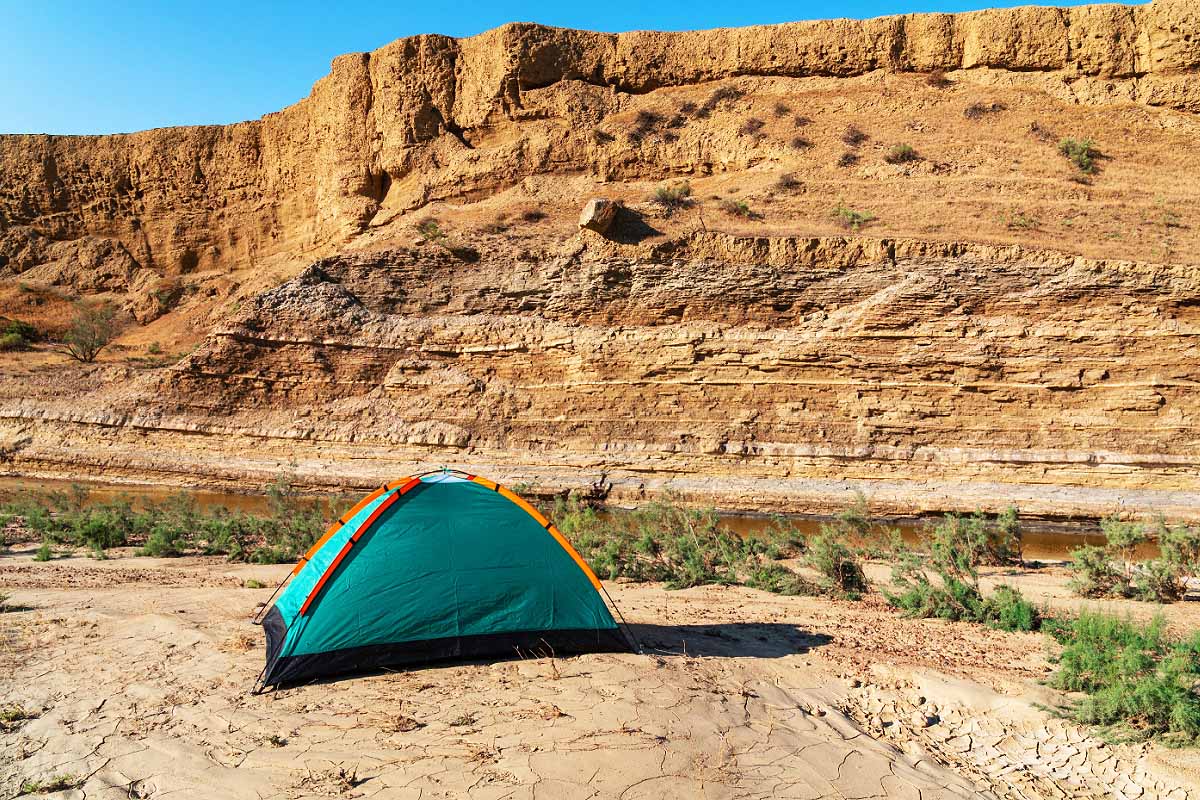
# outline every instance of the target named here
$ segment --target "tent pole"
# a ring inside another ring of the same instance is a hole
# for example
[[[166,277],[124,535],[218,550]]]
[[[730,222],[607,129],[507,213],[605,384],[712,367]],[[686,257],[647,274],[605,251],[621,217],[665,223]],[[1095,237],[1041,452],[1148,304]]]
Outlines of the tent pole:
[[[256,612],[251,621],[254,625],[261,625],[263,617],[273,601],[291,576],[291,571],[280,582],[272,594],[260,609]]]
[[[640,655],[643,654],[643,649],[628,623],[625,619],[622,611],[612,598],[607,589],[601,581],[601,589],[613,609],[616,610],[623,626],[626,634],[633,644],[635,652]]]

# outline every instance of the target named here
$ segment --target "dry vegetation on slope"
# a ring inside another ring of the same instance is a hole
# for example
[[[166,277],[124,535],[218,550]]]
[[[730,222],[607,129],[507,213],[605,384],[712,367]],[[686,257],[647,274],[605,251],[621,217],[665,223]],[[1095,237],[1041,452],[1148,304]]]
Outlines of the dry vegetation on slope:
[[[1198,286],[1197,19],[1186,2],[1015,10],[790,25],[684,34],[595,34],[514,24],[465,41],[426,35],[339,60],[304,102],[257,122],[106,137],[0,137],[0,250],[11,278],[0,284],[1,312],[52,332],[64,327],[74,293],[115,298],[137,320],[95,367],[72,368],[41,351],[2,354],[0,444],[15,471],[255,483],[289,462],[311,483],[373,483],[399,459],[467,462],[567,485],[607,472],[627,498],[668,478],[726,505],[817,508],[851,480],[876,480],[875,498],[899,510],[1018,502],[1042,513],[1105,513],[1119,503],[1196,516],[1195,296]],[[595,194],[622,200],[630,209],[609,239],[575,227],[579,207]],[[285,285],[318,256],[327,260]]]

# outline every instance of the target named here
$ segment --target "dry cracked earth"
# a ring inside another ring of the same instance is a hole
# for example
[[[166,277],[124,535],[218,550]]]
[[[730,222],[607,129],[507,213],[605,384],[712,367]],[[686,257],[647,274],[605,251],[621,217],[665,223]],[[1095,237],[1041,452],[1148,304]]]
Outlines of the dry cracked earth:
[[[0,560],[0,578],[14,609],[0,616],[3,644],[0,695],[34,717],[7,723],[0,740],[0,791],[5,798],[61,779],[60,798],[250,797],[498,798],[875,798],[1200,797],[1178,757],[1147,746],[1109,745],[1038,707],[1057,701],[1038,681],[1049,669],[1040,637],[898,618],[878,604],[778,597],[743,589],[712,587],[672,592],[655,585],[610,584],[645,652],[455,664],[320,683],[257,695],[248,692],[262,663],[261,632],[249,619],[271,590],[241,588],[249,578],[271,585],[287,568],[231,565],[215,559],[64,559],[38,565],[19,547]]]

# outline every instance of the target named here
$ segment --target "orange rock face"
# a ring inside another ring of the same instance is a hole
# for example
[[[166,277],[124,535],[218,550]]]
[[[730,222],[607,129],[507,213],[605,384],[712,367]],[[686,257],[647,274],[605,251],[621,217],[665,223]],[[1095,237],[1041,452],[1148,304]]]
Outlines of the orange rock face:
[[[602,34],[514,24],[465,40],[423,35],[339,59],[303,102],[255,122],[101,137],[0,136],[0,300],[3,316],[40,319],[17,283],[120,300],[135,320],[102,367],[80,368],[8,354],[0,367],[0,444],[13,471],[252,484],[285,467],[314,485],[369,484],[418,462],[465,463],[553,488],[611,480],[615,497],[634,499],[667,486],[725,506],[819,511],[858,486],[896,512],[1015,504],[1042,514],[1105,513],[1119,506],[1200,517],[1198,373],[1200,174],[1200,23],[1189,2],[1019,9],[678,33]],[[576,225],[584,201],[602,195],[628,208],[604,236]],[[1058,152],[1062,137],[1094,142],[1097,168],[1083,173]],[[160,339],[177,344],[171,366],[148,366],[127,356]],[[903,143],[912,159],[887,157]]]

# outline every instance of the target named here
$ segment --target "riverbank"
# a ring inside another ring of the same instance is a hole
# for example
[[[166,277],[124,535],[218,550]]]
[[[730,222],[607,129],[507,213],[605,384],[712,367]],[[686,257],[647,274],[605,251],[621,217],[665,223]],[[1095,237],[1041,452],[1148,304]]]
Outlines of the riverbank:
[[[1,615],[0,694],[32,715],[0,731],[0,785],[15,795],[23,782],[67,777],[86,797],[150,797],[173,792],[216,798],[255,796],[416,798],[420,796],[656,798],[763,796],[927,797],[1111,796],[1112,787],[1147,798],[1200,798],[1195,751],[1172,751],[1156,745],[1111,745],[1039,708],[1064,699],[1040,683],[1052,669],[1045,637],[960,623],[904,619],[871,596],[860,602],[773,595],[740,587],[707,586],[671,592],[656,584],[606,583],[646,652],[449,665],[309,685],[257,696],[247,694],[263,662],[261,630],[248,622],[271,588],[288,571],[285,565],[237,565],[213,557],[133,558],[120,549],[104,562],[74,556],[37,564],[31,547],[19,547],[0,560],[0,578],[17,610]],[[984,580],[1015,583],[1033,599],[1066,608],[1065,575],[1054,570],[988,570]],[[1199,621],[1192,603],[1164,608],[1173,625],[1194,629]],[[1114,600],[1103,607],[1142,615],[1146,605]]]

